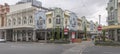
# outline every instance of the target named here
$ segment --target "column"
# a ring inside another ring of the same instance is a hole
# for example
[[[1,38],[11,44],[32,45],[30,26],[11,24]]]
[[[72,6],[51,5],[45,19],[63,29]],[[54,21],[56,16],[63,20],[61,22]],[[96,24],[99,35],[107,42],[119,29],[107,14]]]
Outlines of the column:
[[[76,31],[76,39],[78,39],[78,31]]]
[[[117,29],[115,29],[114,33],[114,37],[115,41],[118,41],[118,36]]]
[[[5,29],[5,37],[4,37],[7,42],[7,31]]]
[[[17,30],[15,30],[15,39],[16,43],[18,39],[17,33]]]
[[[22,30],[20,30],[20,35],[21,39],[20,37],[21,41],[23,41]]]
[[[13,34],[12,39],[12,41],[15,41],[15,38],[14,29],[12,33]]]
[[[2,38],[2,31],[0,29],[0,38]]]
[[[29,41],[28,37],[28,33],[26,29],[26,41]]]
[[[45,42],[47,42],[47,31],[45,31]]]
[[[37,31],[33,30],[33,41],[36,41],[36,32]]]
[[[43,37],[43,32],[41,31],[40,33],[42,34],[39,36]]]

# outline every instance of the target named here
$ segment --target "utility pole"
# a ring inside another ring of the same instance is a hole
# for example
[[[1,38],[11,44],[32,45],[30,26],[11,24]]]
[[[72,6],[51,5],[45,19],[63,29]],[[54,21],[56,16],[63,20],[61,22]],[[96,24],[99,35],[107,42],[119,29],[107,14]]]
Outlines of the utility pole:
[[[101,33],[99,29],[101,27],[100,23],[101,25],[101,15],[99,15],[99,23],[98,28],[98,32],[99,42],[100,40],[100,33]]]

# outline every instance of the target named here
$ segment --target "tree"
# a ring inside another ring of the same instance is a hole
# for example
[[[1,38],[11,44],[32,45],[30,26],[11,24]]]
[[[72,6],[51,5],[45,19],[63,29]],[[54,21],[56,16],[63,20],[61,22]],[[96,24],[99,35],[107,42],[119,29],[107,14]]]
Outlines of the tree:
[[[87,30],[86,25],[84,26],[85,38],[87,38]]]
[[[54,40],[54,29],[52,29],[52,36],[51,40]]]
[[[57,30],[57,39],[60,39],[60,28],[58,26],[56,30]]]
[[[107,41],[105,39],[105,33],[106,33],[104,29],[103,32],[103,41]]]
[[[64,27],[62,30],[62,39],[64,39]]]

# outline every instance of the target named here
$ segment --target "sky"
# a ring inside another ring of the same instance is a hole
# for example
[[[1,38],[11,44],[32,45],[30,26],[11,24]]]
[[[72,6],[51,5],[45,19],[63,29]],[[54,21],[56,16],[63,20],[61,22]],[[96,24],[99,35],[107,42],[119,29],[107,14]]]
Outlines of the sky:
[[[94,22],[98,22],[99,20],[99,15],[101,15],[101,24],[103,25],[107,25],[106,19],[107,17],[107,13],[106,9],[108,1],[109,0],[38,0],[42,2],[42,6],[45,7],[49,8],[54,7],[59,7],[65,10],[69,10],[76,13],[79,18],[83,16],[86,16],[86,18],[88,21],[92,20]],[[0,0],[0,4],[8,3],[9,5],[13,5],[17,2],[21,0]]]

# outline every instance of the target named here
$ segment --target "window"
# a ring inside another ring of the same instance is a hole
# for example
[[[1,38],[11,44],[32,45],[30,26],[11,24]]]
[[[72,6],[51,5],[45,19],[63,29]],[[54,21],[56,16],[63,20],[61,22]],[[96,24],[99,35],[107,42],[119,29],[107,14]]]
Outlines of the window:
[[[49,23],[51,23],[51,19],[49,19]]]
[[[21,18],[18,18],[18,25],[22,24],[21,23]]]
[[[112,0],[109,1],[112,2]]]
[[[25,16],[23,19],[23,24],[27,24],[27,18]]]
[[[8,23],[9,27],[11,24],[11,20],[9,18]]]
[[[78,26],[81,26],[80,22],[79,24],[78,22]]]
[[[42,25],[43,24],[42,17],[39,17],[39,24]]]
[[[67,18],[65,21],[65,24],[67,24]]]
[[[33,23],[33,17],[31,15],[29,18],[29,23]]]
[[[45,25],[45,20],[43,20],[43,21]]]
[[[60,15],[55,16],[57,17],[56,20],[56,24],[60,24],[61,19],[60,21]]]
[[[113,7],[110,7],[110,11],[114,10],[113,9]]]
[[[74,17],[73,19],[73,26],[74,28],[76,26],[76,22]]]
[[[89,28],[89,25],[87,25],[87,28]]]
[[[56,21],[57,24],[60,24],[60,18],[57,18]]]
[[[16,25],[16,19],[13,19],[13,25]]]

